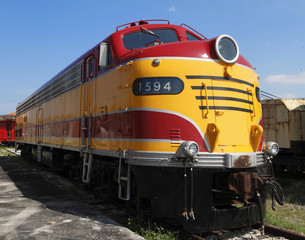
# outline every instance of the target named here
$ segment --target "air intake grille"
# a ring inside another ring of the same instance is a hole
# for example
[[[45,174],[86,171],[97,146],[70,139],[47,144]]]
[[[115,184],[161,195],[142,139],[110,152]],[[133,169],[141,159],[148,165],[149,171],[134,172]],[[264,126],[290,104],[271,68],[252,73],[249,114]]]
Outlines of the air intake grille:
[[[191,85],[192,90],[201,90],[196,92],[196,100],[200,101],[199,109],[204,110],[208,108],[204,104],[207,99],[213,101],[213,104],[209,105],[209,109],[218,110],[227,110],[244,112],[253,113],[253,108],[252,93],[248,90],[243,90],[249,87],[253,88],[254,86],[253,84],[241,79],[212,76],[189,75],[185,78],[192,80],[222,80],[217,83],[217,86],[199,85]],[[206,95],[204,90],[209,90],[213,91],[213,94]],[[238,94],[238,97],[232,97],[233,94]],[[230,87],[222,86],[220,84],[226,85],[230,85]],[[248,104],[249,108],[248,106],[244,104]]]

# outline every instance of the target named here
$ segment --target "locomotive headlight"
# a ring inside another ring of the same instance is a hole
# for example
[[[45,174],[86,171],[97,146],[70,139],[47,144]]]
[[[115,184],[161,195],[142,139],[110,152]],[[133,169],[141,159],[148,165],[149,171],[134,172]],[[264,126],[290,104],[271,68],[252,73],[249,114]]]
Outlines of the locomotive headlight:
[[[193,157],[194,156],[198,153],[199,149],[199,147],[197,143],[192,141],[188,141],[183,143],[182,144],[182,150],[185,155],[185,156],[189,157]]]
[[[231,36],[227,35],[220,35],[216,40],[215,44],[215,48],[217,55],[223,62],[231,64],[236,62],[239,56],[239,49],[238,45],[235,40]]]
[[[265,151],[271,156],[275,156],[277,155],[279,151],[279,147],[277,143],[273,142],[267,142],[265,146]]]

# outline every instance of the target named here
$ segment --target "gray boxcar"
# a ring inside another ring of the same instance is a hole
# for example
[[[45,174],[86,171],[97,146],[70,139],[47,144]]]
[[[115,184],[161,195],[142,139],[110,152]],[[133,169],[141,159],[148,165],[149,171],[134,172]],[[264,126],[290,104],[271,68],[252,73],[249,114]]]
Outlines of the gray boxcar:
[[[305,99],[270,99],[270,100],[262,100],[263,114],[264,134],[266,142],[270,141],[274,141],[278,143],[280,148],[279,154],[273,159],[273,163],[275,170],[280,171],[278,172],[285,171],[293,172],[300,171],[305,171]]]

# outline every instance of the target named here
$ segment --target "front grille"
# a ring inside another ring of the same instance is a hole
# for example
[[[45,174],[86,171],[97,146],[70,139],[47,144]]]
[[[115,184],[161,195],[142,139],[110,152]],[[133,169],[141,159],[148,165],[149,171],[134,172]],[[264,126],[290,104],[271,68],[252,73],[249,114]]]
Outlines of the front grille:
[[[226,110],[253,113],[253,107],[252,94],[250,90],[243,90],[249,87],[253,88],[254,86],[253,84],[241,79],[220,77],[216,76],[205,76],[191,75],[187,75],[186,78],[192,80],[220,80],[222,84],[230,85],[230,87],[224,86],[220,86],[196,85],[191,85],[191,90],[200,90],[199,92],[195,91],[196,96],[195,97],[198,101],[200,110],[206,110],[208,106],[204,105],[204,101],[209,100],[211,103],[213,100],[213,104],[209,105],[209,109],[218,110]],[[205,90],[213,91],[213,93],[206,96]],[[232,97],[232,94],[238,94],[238,97]],[[243,104],[243,106],[237,106],[237,104]],[[249,107],[245,107],[245,103],[249,105]],[[219,101],[223,101],[220,105]],[[219,85],[219,82],[216,83]]]

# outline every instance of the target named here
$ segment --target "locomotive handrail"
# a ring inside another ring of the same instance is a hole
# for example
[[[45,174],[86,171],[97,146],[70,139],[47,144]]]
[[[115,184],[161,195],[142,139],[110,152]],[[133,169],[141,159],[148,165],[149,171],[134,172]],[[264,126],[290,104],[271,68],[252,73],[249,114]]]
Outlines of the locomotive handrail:
[[[253,110],[254,111],[250,112],[251,119],[252,121],[255,116],[256,116],[254,103],[254,99],[252,90],[247,88],[247,93],[248,91],[251,95],[252,99]],[[250,111],[251,109],[251,104],[249,104],[250,106]]]
[[[202,87],[205,89],[206,103],[206,107],[207,111],[205,115],[204,114],[204,118],[207,118],[207,116],[209,113],[209,112],[208,97],[206,84],[204,83],[202,83]]]
[[[134,22],[127,23],[116,27],[116,31],[120,30],[118,29],[123,27],[126,26],[128,27],[129,26],[131,27],[136,26],[137,22],[138,24],[139,25],[148,24],[149,21],[151,22],[156,21],[163,22],[167,22],[167,24],[170,24],[170,21],[169,20],[161,19],[153,19],[151,20],[142,20]]]
[[[199,35],[205,39],[207,39],[207,37],[206,37],[199,32],[194,29],[186,24],[182,23],[181,26],[184,26],[188,28]]]

